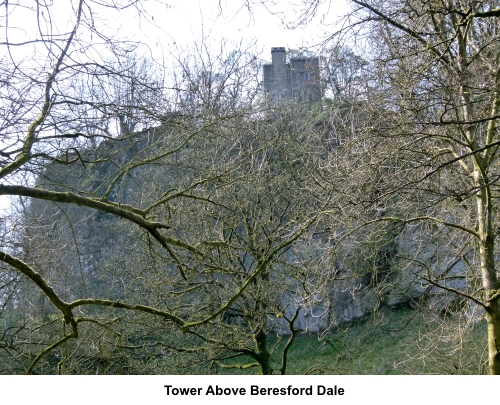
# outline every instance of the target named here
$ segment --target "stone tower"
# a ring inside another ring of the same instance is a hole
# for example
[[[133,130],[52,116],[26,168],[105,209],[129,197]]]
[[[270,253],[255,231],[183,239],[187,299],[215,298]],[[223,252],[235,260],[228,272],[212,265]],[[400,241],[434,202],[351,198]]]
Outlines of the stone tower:
[[[286,57],[286,51],[284,47],[271,47],[272,63],[263,65],[263,89],[269,100],[276,100],[280,98],[286,100],[294,100],[304,102],[316,102],[321,100],[322,96],[322,91],[319,73],[319,62],[318,58],[308,58],[304,57],[292,58],[287,64]]]

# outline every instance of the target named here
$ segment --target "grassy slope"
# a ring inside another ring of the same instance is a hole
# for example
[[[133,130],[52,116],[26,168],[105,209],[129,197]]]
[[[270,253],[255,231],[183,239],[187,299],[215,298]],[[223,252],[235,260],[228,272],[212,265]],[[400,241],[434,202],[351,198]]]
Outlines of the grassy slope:
[[[486,331],[484,323],[478,323],[472,328],[466,328],[462,321],[456,318],[442,316],[431,319],[409,309],[392,310],[386,309],[375,316],[364,319],[328,335],[320,342],[316,336],[304,335],[298,337],[290,350],[289,355],[287,374],[307,374],[311,373],[334,374],[476,374],[487,371],[482,366],[485,359],[484,343]],[[257,367],[247,370],[219,370],[224,373],[253,374],[258,372]],[[277,371],[280,366],[280,350],[276,350],[273,359],[273,368]],[[457,346],[457,342],[463,342],[461,347]]]

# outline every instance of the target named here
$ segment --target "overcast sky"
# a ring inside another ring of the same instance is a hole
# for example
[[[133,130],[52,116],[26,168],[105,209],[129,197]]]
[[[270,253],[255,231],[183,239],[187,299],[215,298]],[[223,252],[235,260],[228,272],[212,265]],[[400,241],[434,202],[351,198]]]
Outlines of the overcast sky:
[[[293,20],[294,14],[292,9],[289,5],[290,1],[283,1],[271,9],[274,15],[262,6],[253,8],[251,13],[243,6],[244,0],[173,0],[170,8],[157,5],[153,13],[154,21],[158,27],[153,33],[148,27],[144,32],[149,37],[152,43],[156,41],[154,37],[159,38],[163,46],[184,48],[199,40],[203,36],[209,36],[215,44],[223,38],[237,42],[242,39],[249,41],[255,39],[258,45],[258,49],[262,51],[261,57],[270,59],[270,47],[283,46],[290,48],[295,48],[312,46],[318,43],[324,35],[326,27],[320,28],[319,24],[323,15],[328,12],[324,22],[332,24],[336,21],[338,16],[344,15],[348,9],[345,0],[333,0],[330,9],[321,9],[318,17],[305,27],[292,30],[285,28],[282,23],[282,17],[289,21]]]

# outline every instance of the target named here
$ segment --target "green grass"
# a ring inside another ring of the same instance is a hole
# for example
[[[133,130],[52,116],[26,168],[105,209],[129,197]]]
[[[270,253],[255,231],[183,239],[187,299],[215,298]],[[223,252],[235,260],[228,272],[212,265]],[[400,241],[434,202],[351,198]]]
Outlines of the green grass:
[[[405,357],[404,349],[414,336],[416,330],[422,326],[413,311],[406,310],[392,311],[384,312],[383,318],[380,313],[373,317],[368,317],[340,328],[336,331],[325,336],[321,342],[316,336],[305,336],[297,340],[297,344],[292,347],[289,374],[323,373],[328,374],[399,374],[403,373],[394,366]]]
[[[312,335],[298,335],[289,352],[287,374],[367,374],[371,375],[402,374],[476,374],[485,372],[484,366],[486,341],[486,330],[484,322],[469,328],[465,328],[462,321],[456,317],[440,315],[431,319],[409,309],[390,310],[388,307],[376,314],[342,327],[320,339]],[[276,374],[280,367],[281,350],[286,340],[286,336],[279,344],[272,357],[272,366]],[[258,367],[245,370],[219,369],[222,374],[258,374]],[[458,342],[463,343],[459,348]]]
[[[486,342],[486,325],[484,321],[473,325],[468,324],[465,318],[444,313],[425,315],[407,308],[398,309],[382,308],[377,313],[338,328],[320,337],[309,334],[298,334],[289,352],[286,373],[299,375],[312,374],[366,374],[370,375],[399,374],[477,374],[486,373],[485,361],[487,357]],[[84,349],[90,345],[99,329],[87,324],[81,336],[88,336],[88,342],[81,340],[69,342],[76,351],[65,364],[65,373],[105,373],[202,374],[212,373],[225,374],[259,374],[259,368],[239,369],[221,368],[211,361],[213,353],[202,350],[198,353],[187,354],[183,352],[165,351],[166,355],[158,355],[160,349],[155,346],[143,351],[127,352],[116,351],[114,335],[109,338],[108,346],[99,346],[104,351],[98,355],[76,350],[78,344]],[[204,348],[198,340],[186,334],[170,332],[166,335],[163,330],[152,325],[151,334],[146,336],[141,335],[137,341],[132,340],[127,344],[134,345],[164,341],[170,347]],[[268,348],[275,347],[270,360],[275,375],[279,373],[282,349],[289,337],[285,336],[280,340],[274,338],[268,340]],[[55,372],[60,358],[47,357],[44,372]],[[224,361],[224,365],[246,364],[254,362],[248,357],[239,357]],[[99,335],[100,342],[106,341]]]

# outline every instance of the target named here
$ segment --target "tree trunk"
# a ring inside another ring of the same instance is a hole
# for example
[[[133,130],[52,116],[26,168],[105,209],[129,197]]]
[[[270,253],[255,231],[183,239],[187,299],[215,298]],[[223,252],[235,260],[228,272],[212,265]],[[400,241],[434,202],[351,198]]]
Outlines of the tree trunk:
[[[495,375],[500,375],[500,347],[499,349],[500,341],[500,311],[498,303],[498,298],[491,301],[490,306],[486,310],[486,317],[488,325],[488,338],[489,360],[489,368],[490,374]]]
[[[262,375],[270,375],[273,371],[270,365],[270,354],[267,348],[267,337],[266,333],[261,329],[254,338],[257,348],[258,356],[257,360],[260,366],[260,370]]]
[[[495,236],[493,231],[492,214],[491,193],[489,179],[485,178],[484,171],[476,168],[474,175],[477,191],[476,197],[478,214],[478,233],[480,241],[480,256],[482,283],[486,296],[485,307],[486,317],[488,325],[488,334],[489,368],[490,374],[500,375],[500,354],[499,350],[500,340],[500,329],[499,284],[495,264]]]

